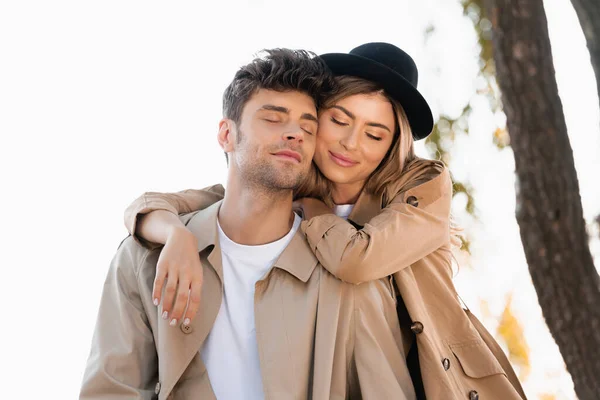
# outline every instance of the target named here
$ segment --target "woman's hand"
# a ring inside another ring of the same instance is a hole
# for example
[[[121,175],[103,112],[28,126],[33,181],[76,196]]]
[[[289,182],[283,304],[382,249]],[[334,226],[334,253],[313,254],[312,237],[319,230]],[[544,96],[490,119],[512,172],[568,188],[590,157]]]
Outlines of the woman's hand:
[[[196,237],[184,226],[176,226],[170,230],[158,260],[153,290],[153,300],[156,307],[161,301],[161,295],[164,286],[164,297],[162,298],[163,310],[162,319],[169,319],[169,325],[174,326],[183,319],[184,325],[189,325],[199,309],[203,276],[203,271],[199,256]]]

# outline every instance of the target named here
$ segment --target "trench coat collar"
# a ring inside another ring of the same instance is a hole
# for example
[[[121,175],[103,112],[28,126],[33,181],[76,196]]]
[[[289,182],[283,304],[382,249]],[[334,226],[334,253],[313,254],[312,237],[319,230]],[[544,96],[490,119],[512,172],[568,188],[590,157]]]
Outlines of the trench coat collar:
[[[290,242],[275,262],[274,267],[284,270],[291,274],[303,282],[307,282],[314,270],[318,262],[318,260],[309,245],[300,229],[298,229]]]
[[[218,241],[218,233],[217,222],[218,214],[222,201],[220,201],[205,209],[200,211],[193,217],[189,221],[187,227],[194,234],[198,240],[198,250],[200,253],[204,251],[210,251],[208,259],[222,281],[223,281],[223,275],[221,253]],[[275,262],[274,267],[284,270],[291,274],[303,282],[307,282],[318,262],[318,260],[311,249],[299,228],[290,242]]]
[[[192,232],[197,239],[198,253],[209,251],[208,260],[215,271],[223,283],[223,272],[221,254],[218,238],[218,229],[217,220],[222,200],[217,202],[205,209],[199,211],[191,218],[187,224],[187,228]]]

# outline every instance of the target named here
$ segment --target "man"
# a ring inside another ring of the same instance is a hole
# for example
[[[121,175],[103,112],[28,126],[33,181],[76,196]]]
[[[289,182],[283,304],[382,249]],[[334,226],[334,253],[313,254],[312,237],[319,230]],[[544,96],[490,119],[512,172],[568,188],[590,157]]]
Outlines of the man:
[[[338,281],[321,266],[298,229],[301,219],[292,212],[292,193],[308,173],[314,151],[317,128],[317,109],[321,96],[330,89],[331,79],[321,61],[302,51],[272,50],[267,56],[241,68],[224,94],[224,118],[219,125],[218,141],[228,157],[229,166],[227,192],[222,200],[204,210],[181,217],[198,240],[198,249],[204,272],[201,308],[193,322],[184,321],[177,330],[170,326],[178,323],[162,318],[161,308],[154,307],[152,290],[159,250],[146,250],[129,237],[122,243],[112,263],[105,285],[92,347],[81,390],[81,399],[148,399],[157,394],[159,399],[275,399],[382,398],[381,393],[403,393],[384,353],[373,352],[373,357],[383,365],[372,365],[366,375],[377,382],[363,382],[354,362],[354,335],[351,322],[362,300],[370,296],[385,296],[391,302],[394,294],[380,282],[354,286]],[[395,345],[393,332],[383,332],[386,341]]]

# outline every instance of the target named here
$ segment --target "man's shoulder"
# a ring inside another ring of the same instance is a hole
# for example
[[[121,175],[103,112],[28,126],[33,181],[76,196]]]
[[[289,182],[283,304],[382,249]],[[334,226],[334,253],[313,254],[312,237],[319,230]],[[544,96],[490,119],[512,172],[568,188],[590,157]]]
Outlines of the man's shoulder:
[[[205,210],[199,210],[191,212],[178,215],[180,220],[186,227],[192,219],[199,213],[200,213]]]
[[[155,270],[156,263],[162,247],[151,249],[145,248],[130,235],[123,239],[118,248],[114,260],[117,264],[117,268],[124,270],[130,270],[137,277],[146,264],[151,264]]]
[[[201,242],[208,240],[212,240],[215,236],[216,230],[218,213],[223,200],[219,200],[203,209],[179,215],[181,221],[196,237]]]

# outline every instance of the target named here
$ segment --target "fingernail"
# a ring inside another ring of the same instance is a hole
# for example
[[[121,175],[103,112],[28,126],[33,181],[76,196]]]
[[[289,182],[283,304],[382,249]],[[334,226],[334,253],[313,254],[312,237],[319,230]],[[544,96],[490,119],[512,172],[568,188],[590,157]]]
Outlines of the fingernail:
[[[156,306],[158,306],[159,302],[158,298],[156,298],[153,300],[153,304]]]
[[[185,324],[186,326],[190,324],[190,320],[189,318],[185,318],[184,322],[184,326]]]
[[[170,322],[170,326],[175,326],[177,322],[177,321],[176,319],[172,319]]]
[[[166,311],[165,310],[162,314],[162,317],[165,321],[168,317],[168,312]]]

